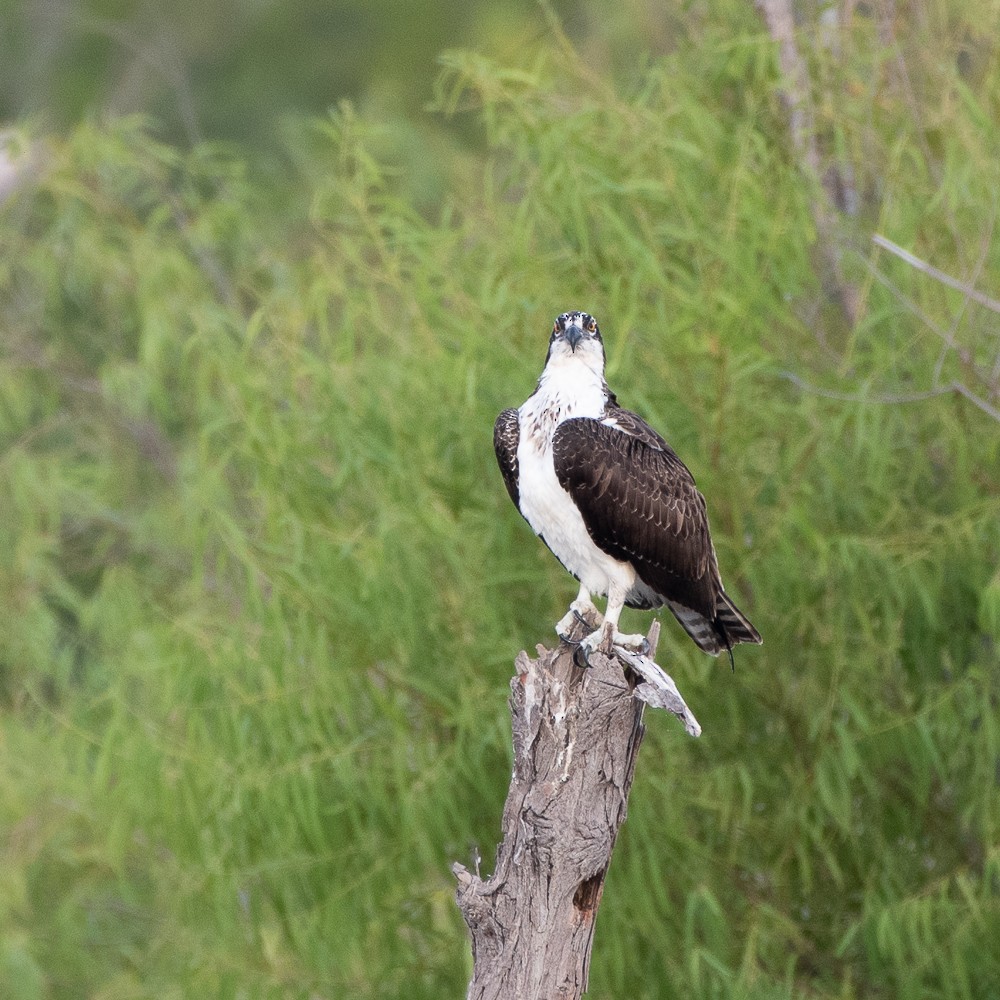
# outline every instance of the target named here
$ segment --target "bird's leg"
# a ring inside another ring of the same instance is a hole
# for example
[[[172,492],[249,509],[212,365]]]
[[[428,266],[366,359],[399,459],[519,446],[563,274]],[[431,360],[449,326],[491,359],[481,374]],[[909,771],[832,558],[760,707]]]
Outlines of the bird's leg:
[[[644,635],[638,634],[623,634],[618,631],[618,622],[625,602],[626,590],[620,585],[613,581],[609,588],[608,602],[603,623],[598,629],[582,640],[579,652],[584,661],[588,661],[591,653],[598,649],[606,653],[610,653],[614,645],[641,652],[648,650],[648,644]]]
[[[556,625],[555,629],[560,638],[566,640],[570,634],[573,625],[579,620],[589,628],[593,627],[595,623],[600,624],[603,620],[602,616],[591,600],[590,593],[582,584],[577,597],[571,604],[567,613]]]

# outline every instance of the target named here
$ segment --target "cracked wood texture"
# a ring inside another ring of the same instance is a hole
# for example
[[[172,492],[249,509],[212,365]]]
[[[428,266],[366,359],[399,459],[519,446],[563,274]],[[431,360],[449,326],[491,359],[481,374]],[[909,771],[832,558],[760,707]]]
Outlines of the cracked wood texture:
[[[617,834],[627,812],[627,802],[643,732],[643,703],[631,695],[635,680],[618,656],[594,653],[586,670],[574,665],[574,647],[562,642],[555,651],[539,646],[536,661],[522,651],[515,661],[516,673],[511,682],[514,770],[503,814],[502,838],[493,875],[484,880],[458,863],[452,866],[458,880],[456,899],[471,933],[474,970],[467,996],[472,1000],[557,1000],[579,998],[586,989],[596,915]],[[587,630],[578,625],[578,640]]]

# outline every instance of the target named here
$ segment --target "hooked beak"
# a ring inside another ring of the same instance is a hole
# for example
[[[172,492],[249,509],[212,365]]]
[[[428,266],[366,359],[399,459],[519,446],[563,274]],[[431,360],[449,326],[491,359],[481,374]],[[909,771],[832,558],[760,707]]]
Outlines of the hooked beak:
[[[565,338],[574,353],[577,346],[585,335],[582,327],[578,322],[567,326],[564,333]]]

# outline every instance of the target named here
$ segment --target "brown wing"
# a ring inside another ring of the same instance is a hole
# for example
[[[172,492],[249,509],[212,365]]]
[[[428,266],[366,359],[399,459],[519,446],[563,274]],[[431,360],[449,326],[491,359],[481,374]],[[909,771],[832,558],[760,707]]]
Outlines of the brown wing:
[[[620,407],[614,401],[607,408],[605,419],[612,422],[628,434],[639,439],[652,448],[669,453],[680,465],[686,475],[691,478],[690,473],[663,438],[638,415]]]
[[[616,408],[608,414],[618,426],[613,427],[591,418],[571,418],[557,427],[553,443],[555,471],[560,483],[574,499],[594,543],[614,557],[632,563],[641,579],[667,602],[678,603],[714,622],[718,595],[722,590],[710,538],[705,503],[690,473],[666,442],[634,414]]]
[[[497,418],[494,428],[494,447],[497,459],[507,490],[515,506],[519,509],[519,472],[517,455],[519,439],[519,423],[518,410],[511,408],[503,411]]]

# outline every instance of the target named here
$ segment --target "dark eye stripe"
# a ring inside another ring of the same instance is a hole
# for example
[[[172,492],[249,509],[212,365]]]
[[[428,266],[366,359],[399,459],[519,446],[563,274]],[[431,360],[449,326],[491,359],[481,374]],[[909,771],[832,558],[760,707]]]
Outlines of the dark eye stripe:
[[[588,332],[600,337],[598,325],[596,319],[592,316],[584,312],[576,311],[562,313],[556,318],[553,328],[553,335],[557,334],[563,328],[570,322],[579,322]]]

